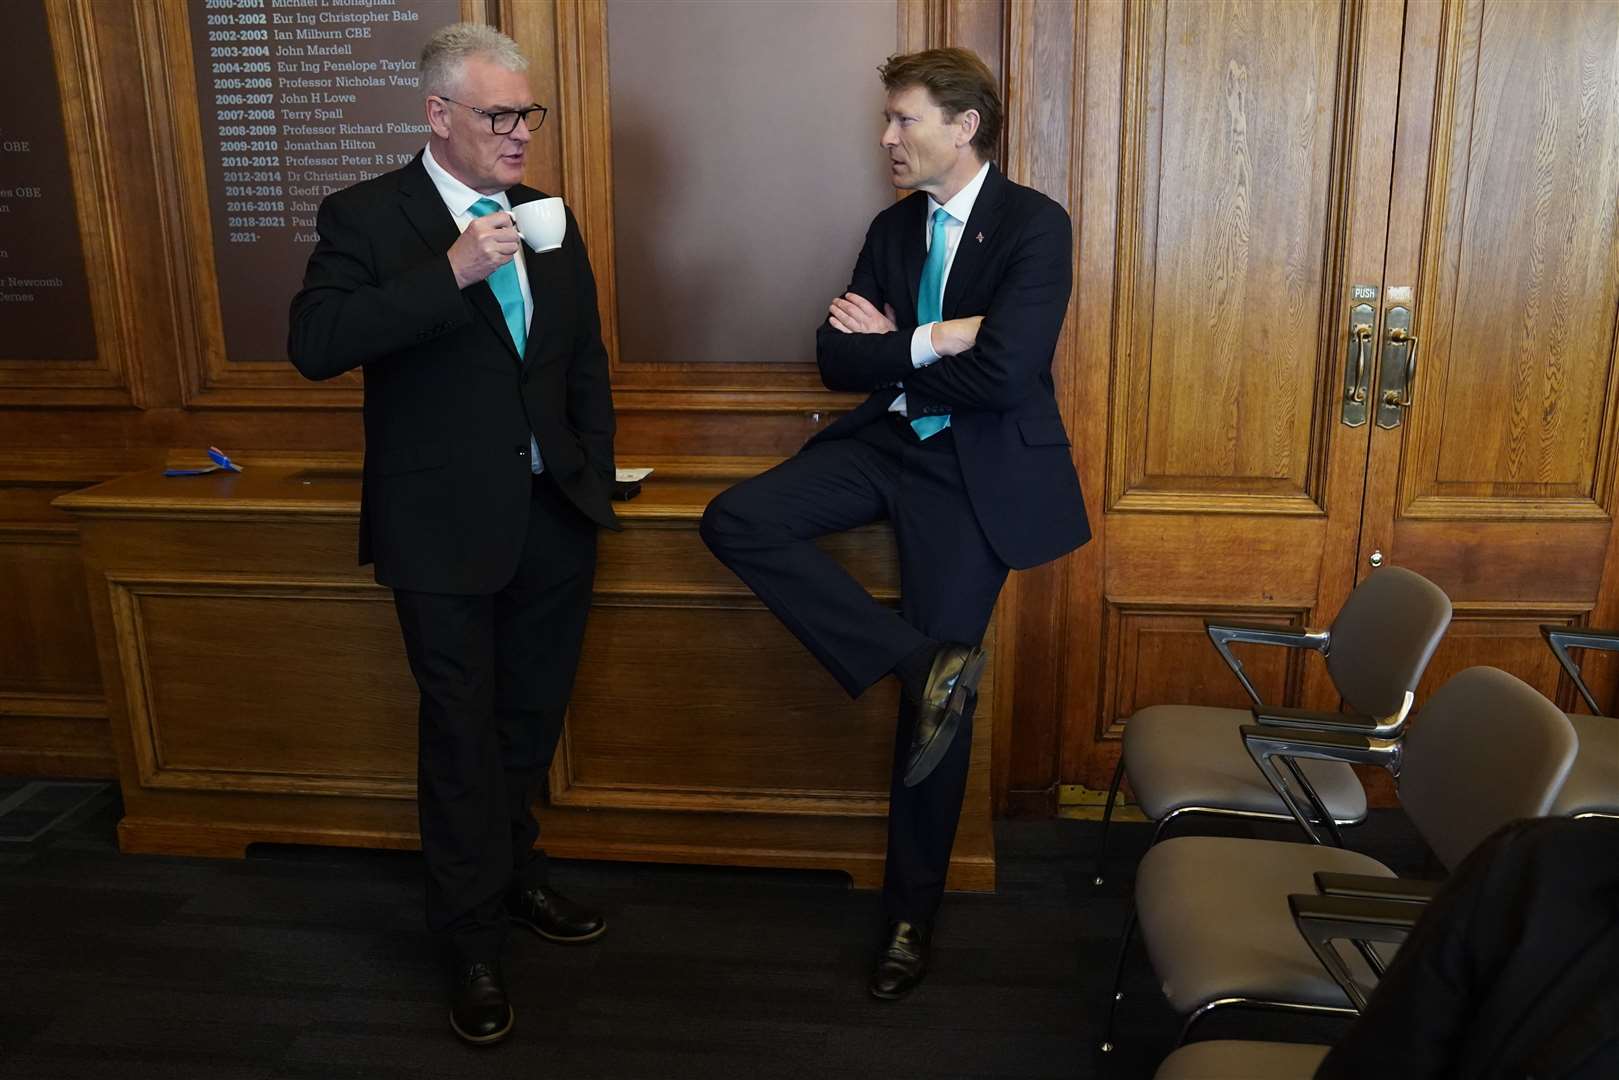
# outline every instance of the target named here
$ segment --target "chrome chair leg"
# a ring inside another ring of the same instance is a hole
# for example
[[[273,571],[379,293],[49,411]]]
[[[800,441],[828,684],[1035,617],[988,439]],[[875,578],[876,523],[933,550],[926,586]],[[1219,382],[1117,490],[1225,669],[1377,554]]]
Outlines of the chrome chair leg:
[[[1093,878],[1093,885],[1098,886],[1104,884],[1103,871],[1108,833],[1124,771],[1124,759],[1121,751],[1111,782],[1104,810],[1100,836],[1097,845]]]
[[[1100,1047],[1101,1053],[1109,1053],[1114,1049],[1113,1039],[1114,1027],[1119,1003],[1123,997],[1121,986],[1131,944],[1136,934],[1137,922],[1137,913],[1132,899],[1130,906],[1130,912],[1120,944]]]

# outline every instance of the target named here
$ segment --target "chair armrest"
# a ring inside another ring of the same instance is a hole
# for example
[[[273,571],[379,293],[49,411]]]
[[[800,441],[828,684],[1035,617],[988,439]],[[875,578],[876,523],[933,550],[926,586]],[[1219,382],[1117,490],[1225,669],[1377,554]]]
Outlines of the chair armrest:
[[[1327,647],[1330,640],[1330,632],[1257,623],[1216,622],[1212,620],[1204,620],[1205,630],[1212,638],[1217,636],[1221,640],[1257,644],[1267,644],[1298,648],[1307,648],[1319,651]]]
[[[1598,630],[1564,627],[1552,625],[1541,625],[1539,629],[1559,663],[1571,680],[1593,715],[1601,715],[1603,711],[1582,678],[1581,667],[1567,651],[1574,648],[1604,651],[1619,651],[1619,630]]]
[[[1605,651],[1619,651],[1619,630],[1601,630],[1585,628],[1575,628],[1552,625],[1542,625],[1539,629],[1548,642],[1558,642],[1566,647],[1595,649]]]
[[[1256,706],[1261,706],[1263,702],[1247,677],[1241,662],[1229,649],[1233,642],[1282,646],[1292,648],[1303,648],[1325,653],[1330,645],[1330,632],[1252,623],[1220,623],[1204,620],[1205,629],[1217,651],[1235,675]]]
[[[1353,977],[1333,944],[1338,941],[1352,942],[1365,953],[1369,952],[1371,943],[1402,943],[1425,909],[1423,905],[1409,902],[1351,897],[1293,894],[1288,897],[1295,924],[1323,966],[1339,985],[1358,1011],[1364,1011],[1367,1003],[1367,993]]]
[[[1392,769],[1397,768],[1401,743],[1364,733],[1340,730],[1320,731],[1289,727],[1252,724],[1239,727],[1247,751],[1309,839],[1318,845],[1327,843],[1300,804],[1300,792],[1295,792],[1283,769],[1278,767],[1278,760],[1302,758],[1378,765]]]
[[[1401,731],[1414,702],[1414,693],[1406,690],[1400,710],[1388,716],[1379,717],[1281,707],[1269,707],[1257,706],[1250,711],[1259,725],[1318,731],[1336,731],[1367,735],[1376,738],[1391,738]]]
[[[1247,724],[1240,727],[1241,736],[1250,753],[1256,756],[1277,756],[1342,761],[1355,763],[1386,764],[1384,758],[1391,744],[1390,740],[1379,739],[1366,732],[1350,730],[1315,730],[1282,726]]]
[[[1317,871],[1314,876],[1319,893],[1325,896],[1420,904],[1428,902],[1439,890],[1441,883],[1423,880],[1395,878]]]

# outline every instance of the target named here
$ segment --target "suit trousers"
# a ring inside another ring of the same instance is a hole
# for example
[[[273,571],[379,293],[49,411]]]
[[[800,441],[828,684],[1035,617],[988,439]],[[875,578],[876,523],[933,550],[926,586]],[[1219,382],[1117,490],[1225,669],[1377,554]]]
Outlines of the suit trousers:
[[[463,595],[394,590],[395,604],[411,668],[419,688],[418,809],[426,875],[427,928],[461,961],[497,959],[507,929],[503,896],[510,885],[544,885],[546,865],[531,804],[555,752],[578,663],[593,584],[596,556],[596,526],[572,505],[546,473],[534,478],[523,554],[514,577],[493,595]]]
[[[930,639],[966,643],[981,641],[1008,570],[983,535],[967,496],[950,429],[921,442],[903,417],[890,413],[847,438],[815,442],[784,463],[719,495],[705,511],[701,535],[715,555],[739,576],[854,698]],[[901,780],[912,731],[903,706],[895,735],[884,902],[888,918],[929,926],[940,903],[966,782],[971,742],[970,713],[943,761],[923,783],[908,789]],[[891,521],[898,549],[901,584],[900,611],[877,601],[813,540],[884,519]]]

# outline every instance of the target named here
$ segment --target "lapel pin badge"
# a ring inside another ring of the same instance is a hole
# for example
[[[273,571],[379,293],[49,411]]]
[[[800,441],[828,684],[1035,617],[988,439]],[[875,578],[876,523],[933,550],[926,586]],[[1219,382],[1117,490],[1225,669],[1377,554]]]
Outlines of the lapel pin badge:
[[[984,234],[980,231],[976,236],[976,242],[981,244],[984,240]]]

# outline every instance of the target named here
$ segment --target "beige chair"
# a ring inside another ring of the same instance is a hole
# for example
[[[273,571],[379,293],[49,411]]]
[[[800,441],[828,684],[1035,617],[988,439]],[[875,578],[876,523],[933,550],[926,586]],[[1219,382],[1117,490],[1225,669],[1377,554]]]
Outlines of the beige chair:
[[[1166,1059],[1154,1075],[1154,1080],[1311,1080],[1329,1051],[1329,1046],[1233,1040],[1215,1040],[1179,1047]]]
[[[1547,817],[1514,822],[1484,841],[1446,881],[1431,904],[1333,895],[1296,895],[1289,898],[1300,931],[1330,967],[1338,963],[1328,944],[1346,940],[1409,941],[1367,1000],[1358,984],[1339,975],[1343,989],[1360,1007],[1361,1015],[1339,1040],[1329,1064],[1327,1046],[1227,1041],[1191,1043],[1174,1051],[1155,1074],[1159,1080],[1311,1080],[1325,1063],[1332,1078],[1399,1075],[1473,1077],[1486,1070],[1497,1076],[1619,1077],[1619,922],[1613,918],[1612,896],[1619,883],[1619,820]]]
[[[1317,892],[1319,874],[1334,883],[1357,878],[1362,895],[1427,895],[1430,886],[1399,882],[1387,867],[1368,856],[1324,845],[1212,837],[1176,837],[1150,849],[1137,869],[1135,909],[1148,956],[1173,1009],[1187,1017],[1181,1039],[1212,1010],[1241,1006],[1352,1015],[1355,1005],[1296,928],[1288,896]],[[1577,750],[1577,736],[1565,715],[1527,684],[1497,669],[1478,667],[1461,672],[1438,690],[1401,738],[1247,725],[1239,735],[1307,834],[1315,830],[1282,762],[1288,758],[1381,765],[1396,775],[1401,805],[1429,847],[1449,870],[1492,831],[1514,818],[1546,816],[1569,771]],[[1381,956],[1368,947],[1339,957],[1351,977],[1367,982],[1381,972]],[[1110,1038],[1117,992],[1106,1023]]]
[[[1260,722],[1338,727],[1353,723],[1383,738],[1399,732],[1414,690],[1451,619],[1451,603],[1442,590],[1421,576],[1403,568],[1385,567],[1368,576],[1350,595],[1328,631],[1310,631],[1263,625],[1206,623],[1211,641],[1257,707],[1265,707],[1230,646],[1242,643],[1309,649],[1324,654],[1328,671],[1343,700],[1359,717],[1266,708]],[[1125,725],[1120,758],[1110,786],[1096,858],[1094,884],[1102,884],[1108,830],[1122,778],[1128,776],[1142,814],[1159,824],[1152,842],[1157,843],[1170,822],[1190,813],[1286,821],[1292,813],[1248,757],[1237,731],[1255,718],[1248,710],[1190,705],[1159,705],[1136,712]],[[1350,767],[1342,762],[1314,760],[1287,769],[1335,841],[1337,826],[1361,822],[1367,813],[1365,791]]]
[[[1606,651],[1619,651],[1619,631],[1598,631],[1542,625],[1541,631],[1552,651],[1590,710],[1590,714],[1567,713],[1580,739],[1580,751],[1552,810],[1554,816],[1619,818],[1619,719],[1605,716],[1582,677],[1581,667],[1569,653],[1569,649],[1592,649]]]

